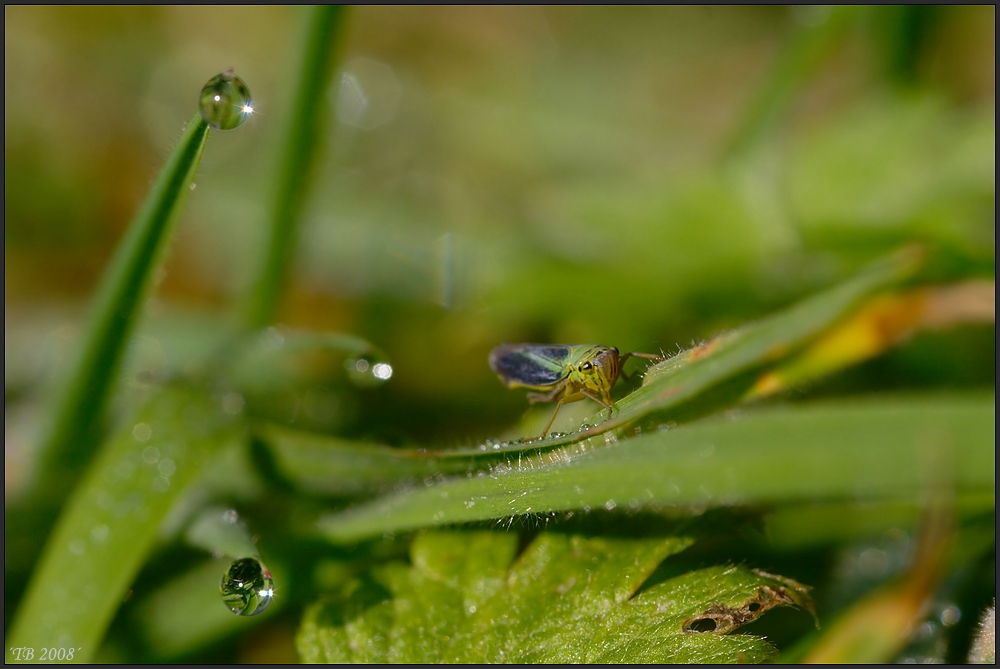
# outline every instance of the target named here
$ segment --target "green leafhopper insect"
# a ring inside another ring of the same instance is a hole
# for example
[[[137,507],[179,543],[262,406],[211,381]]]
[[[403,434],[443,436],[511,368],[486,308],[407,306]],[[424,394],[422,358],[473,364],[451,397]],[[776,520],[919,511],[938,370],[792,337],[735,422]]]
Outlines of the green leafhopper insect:
[[[621,356],[617,348],[590,344],[550,344],[520,343],[516,344],[502,344],[491,351],[489,358],[490,367],[509,388],[524,388],[535,391],[527,395],[530,403],[557,401],[555,409],[540,437],[546,436],[562,404],[590,398],[612,412],[611,390],[620,376],[625,376],[622,370],[624,362],[630,357],[638,357],[661,361],[662,356],[632,351]]]

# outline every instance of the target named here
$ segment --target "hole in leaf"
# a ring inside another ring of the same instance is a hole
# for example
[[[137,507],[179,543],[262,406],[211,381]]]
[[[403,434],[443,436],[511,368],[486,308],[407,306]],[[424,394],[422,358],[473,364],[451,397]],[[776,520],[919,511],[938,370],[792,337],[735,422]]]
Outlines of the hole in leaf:
[[[696,618],[688,623],[686,627],[686,631],[694,633],[702,633],[715,631],[717,627],[717,622],[712,618]]]

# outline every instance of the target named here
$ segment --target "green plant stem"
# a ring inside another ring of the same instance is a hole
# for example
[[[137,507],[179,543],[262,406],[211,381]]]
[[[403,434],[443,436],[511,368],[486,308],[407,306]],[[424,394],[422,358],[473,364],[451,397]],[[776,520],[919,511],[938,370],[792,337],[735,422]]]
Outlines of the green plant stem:
[[[797,28],[777,58],[764,81],[753,98],[742,121],[731,142],[727,154],[731,156],[748,150],[776,124],[790,104],[795,94],[803,85],[854,19],[858,12],[857,8],[844,6],[830,9],[829,15],[812,25]]]
[[[69,493],[82,468],[90,459],[99,442],[106,406],[120,369],[123,355],[158,263],[167,247],[175,221],[189,191],[208,137],[208,126],[198,113],[188,125],[119,246],[102,280],[83,341],[82,351],[50,414],[50,430],[42,442],[42,451],[35,492],[60,504]]]
[[[269,238],[259,270],[251,285],[252,291],[246,300],[244,318],[246,325],[254,330],[274,321],[278,301],[285,282],[295,245],[310,175],[321,143],[325,119],[327,85],[334,66],[333,48],[336,44],[337,29],[342,21],[343,7],[323,5],[310,8],[305,24],[302,38],[303,50],[293,97],[292,109],[284,130],[270,211]]]

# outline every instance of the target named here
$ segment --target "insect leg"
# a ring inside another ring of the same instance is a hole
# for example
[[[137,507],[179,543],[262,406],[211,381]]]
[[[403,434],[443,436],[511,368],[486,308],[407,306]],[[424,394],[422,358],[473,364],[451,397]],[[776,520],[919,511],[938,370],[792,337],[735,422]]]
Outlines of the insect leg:
[[[560,397],[550,418],[547,424],[543,430],[539,438],[545,438],[559,410],[564,402],[564,398]]]
[[[622,363],[630,357],[636,357],[658,361],[662,361],[666,358],[662,355],[652,354],[641,352],[631,352],[620,355],[619,359],[620,363]]]
[[[609,397],[607,400],[606,400],[599,395],[592,394],[589,390],[581,389],[581,392],[591,399],[597,402],[603,406],[608,410],[609,414],[609,419],[614,410],[614,406]]]
[[[653,360],[658,362],[667,359],[661,355],[651,354],[640,352],[630,352],[621,355],[619,358],[619,365],[621,370],[619,375],[623,380],[628,381],[630,377],[624,370],[624,362],[630,357],[635,357]]]

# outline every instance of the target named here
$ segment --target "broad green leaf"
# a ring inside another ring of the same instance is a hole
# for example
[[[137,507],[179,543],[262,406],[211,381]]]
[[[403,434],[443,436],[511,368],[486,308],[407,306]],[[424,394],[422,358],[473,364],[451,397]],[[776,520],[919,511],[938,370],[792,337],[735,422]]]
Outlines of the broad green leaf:
[[[324,518],[319,529],[333,541],[347,541],[420,527],[576,509],[674,506],[693,507],[816,500],[917,499],[935,476],[945,475],[958,494],[987,494],[995,488],[995,408],[993,395],[940,396],[818,403],[810,406],[779,406],[701,422],[621,441],[591,439],[568,449],[515,460],[480,477],[447,480],[441,484],[391,495]],[[941,457],[951,470],[943,473],[931,467]]]
[[[760,637],[725,634],[778,605],[812,606],[804,587],[788,580],[739,567],[716,567],[684,574],[635,594],[663,559],[690,546],[690,539],[679,537],[636,539],[591,538],[543,532],[515,561],[517,535],[478,532],[474,533],[427,533],[416,538],[411,549],[411,566],[394,563],[378,569],[367,582],[356,581],[343,598],[319,603],[308,609],[297,640],[302,659],[313,662],[548,662],[759,662],[773,654],[773,648]]]
[[[240,435],[231,418],[220,407],[218,401],[201,389],[173,386],[160,389],[104,446],[73,493],[47,543],[42,558],[35,571],[8,639],[8,647],[76,647],[75,660],[86,661],[93,657],[106,628],[157,537],[159,526],[184,488],[200,472],[213,453],[234,441]]]

